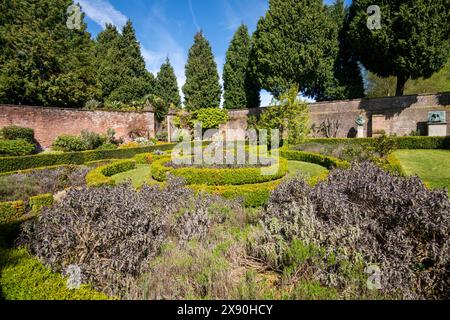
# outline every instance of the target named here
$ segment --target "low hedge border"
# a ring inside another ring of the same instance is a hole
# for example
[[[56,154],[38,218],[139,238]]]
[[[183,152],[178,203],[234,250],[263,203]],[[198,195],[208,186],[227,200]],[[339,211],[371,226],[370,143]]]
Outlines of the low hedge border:
[[[279,185],[280,185],[284,178],[276,180],[262,183],[253,184],[237,185],[209,186],[211,185],[191,185],[188,187],[197,192],[205,192],[221,196],[225,198],[230,199],[242,198],[245,206],[248,207],[259,207],[267,204],[269,198],[272,190],[273,190]]]
[[[30,255],[25,248],[17,249],[10,249],[0,248],[0,277],[1,297],[7,300],[107,300],[112,299],[102,293],[94,290],[91,286],[83,284],[78,290],[71,290],[67,288],[67,279],[63,278],[61,274],[55,273],[43,265],[35,258]]]
[[[397,143],[399,149],[450,149],[450,137],[439,137],[417,136],[410,137],[392,137]],[[305,140],[305,143],[317,143],[329,145],[333,145],[344,144],[348,145],[353,144],[363,144],[373,146],[377,138],[310,138]]]
[[[5,202],[0,202],[0,222],[6,222],[21,218],[29,208],[32,214],[39,214],[43,207],[53,205],[54,201],[53,195],[49,193],[50,194],[44,194],[31,197],[26,201],[21,200]]]
[[[280,151],[280,155],[284,158],[291,160],[307,162],[316,164],[324,167],[330,170],[334,168],[345,169],[350,168],[350,163],[346,161],[337,158],[326,156],[321,154],[305,152],[301,151],[282,149]]]
[[[165,151],[171,150],[177,144],[165,144],[159,145],[145,147],[124,149],[99,150],[52,154],[45,154],[16,157],[5,157],[0,159],[0,172],[10,172],[27,169],[60,165],[69,164],[79,165],[99,160],[112,159],[128,159],[133,157],[136,155],[151,152],[158,150]]]
[[[0,202],[0,223],[6,222],[15,219],[19,218],[23,215],[24,215],[26,207],[25,203],[22,199],[17,201],[4,202]]]
[[[40,213],[43,207],[48,206],[52,206],[54,201],[54,199],[53,194],[49,193],[50,194],[46,194],[30,197],[28,203],[28,204],[31,209],[33,213]]]
[[[151,167],[152,175],[153,179],[162,182],[166,180],[169,173],[185,179],[188,185],[203,185],[201,184],[218,186],[227,185],[240,185],[260,183],[276,180],[285,176],[288,170],[286,159],[280,157],[277,164],[269,167],[261,168],[240,168],[230,169],[198,168],[188,167],[175,169],[164,165],[171,160],[167,157],[161,159],[154,161]],[[261,170],[265,169],[269,170],[278,167],[277,173],[269,175],[262,175]]]
[[[89,187],[99,187],[108,185],[111,186],[115,185],[115,181],[112,179],[110,177],[116,174],[132,170],[136,168],[136,160],[120,160],[104,166],[101,166],[89,172],[86,176],[86,182]]]

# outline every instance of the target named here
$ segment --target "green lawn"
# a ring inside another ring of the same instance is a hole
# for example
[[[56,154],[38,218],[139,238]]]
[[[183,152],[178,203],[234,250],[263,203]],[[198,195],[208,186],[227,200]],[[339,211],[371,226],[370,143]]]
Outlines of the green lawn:
[[[152,181],[150,166],[151,165],[137,165],[137,168],[134,170],[125,172],[115,175],[111,177],[116,183],[120,183],[124,182],[129,179],[131,179],[133,186],[137,188],[141,186],[146,182],[148,183]]]
[[[303,175],[306,179],[308,179],[315,176],[318,176],[328,171],[327,169],[319,165],[305,162],[297,161],[288,161],[288,170],[290,175],[294,175],[299,174]]]
[[[450,192],[450,150],[397,150],[394,154],[399,160],[406,173],[409,175],[418,175],[422,180],[427,182],[433,188],[447,188]]]

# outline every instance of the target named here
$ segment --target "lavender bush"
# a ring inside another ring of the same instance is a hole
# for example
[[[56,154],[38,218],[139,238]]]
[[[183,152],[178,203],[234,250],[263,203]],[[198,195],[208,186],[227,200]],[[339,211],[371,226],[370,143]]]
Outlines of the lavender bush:
[[[176,239],[181,243],[205,237],[211,224],[220,217],[220,212],[216,215],[217,208],[215,198],[204,195],[195,196],[193,192],[183,187],[183,182],[178,179],[171,179],[166,188],[144,186],[140,191],[136,191],[129,183],[113,187],[107,187],[88,189],[70,190],[62,201],[51,208],[46,209],[37,219],[25,224],[17,245],[25,245],[31,252],[56,271],[63,272],[70,265],[77,265],[82,269],[82,281],[90,283],[98,289],[110,295],[122,297],[128,292],[132,292],[138,278],[148,270],[151,261],[160,251],[162,245],[169,239]]]
[[[325,285],[339,288],[344,292],[351,290],[359,290],[358,294],[365,290],[368,275],[364,275],[364,266],[377,265],[381,271],[381,294],[409,299],[424,298],[448,298],[449,288],[448,276],[449,266],[449,232],[450,204],[446,191],[432,191],[427,189],[418,177],[406,178],[392,176],[370,163],[366,162],[359,165],[355,164],[351,170],[333,170],[328,179],[312,189],[300,178],[287,181],[274,191],[261,221],[264,231],[257,247],[253,252],[268,261],[273,268],[281,269],[292,262],[292,256],[298,255],[304,263],[296,267],[306,270]]]
[[[80,187],[85,185],[85,177],[90,169],[83,166],[66,166],[52,169],[37,170],[27,173],[22,173],[4,176],[0,176],[0,201],[13,201],[22,199],[25,200],[32,196],[49,193],[55,193],[69,187]]]

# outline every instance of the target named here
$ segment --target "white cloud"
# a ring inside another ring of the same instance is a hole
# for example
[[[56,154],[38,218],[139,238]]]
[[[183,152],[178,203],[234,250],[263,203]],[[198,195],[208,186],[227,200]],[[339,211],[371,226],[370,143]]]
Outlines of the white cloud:
[[[76,1],[81,5],[83,12],[92,20],[104,28],[106,23],[112,24],[120,29],[126,24],[127,18],[126,16],[116,9],[108,1],[104,0],[80,0]]]
[[[198,31],[201,29],[197,21],[197,19],[195,13],[193,9],[192,2],[191,0],[188,0],[188,3],[190,11],[193,21],[193,23]]]

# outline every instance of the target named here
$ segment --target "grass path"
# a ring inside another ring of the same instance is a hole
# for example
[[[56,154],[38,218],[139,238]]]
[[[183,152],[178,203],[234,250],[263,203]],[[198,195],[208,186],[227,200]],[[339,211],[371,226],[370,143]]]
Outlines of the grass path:
[[[288,161],[288,167],[289,175],[294,175],[298,174],[303,175],[305,179],[308,179],[315,176],[318,176],[327,172],[329,171],[325,168],[319,165],[305,162],[297,161]]]
[[[447,188],[450,192],[450,150],[397,150],[394,154],[399,160],[406,173],[409,175],[418,175],[421,179],[429,184],[433,188]]]

